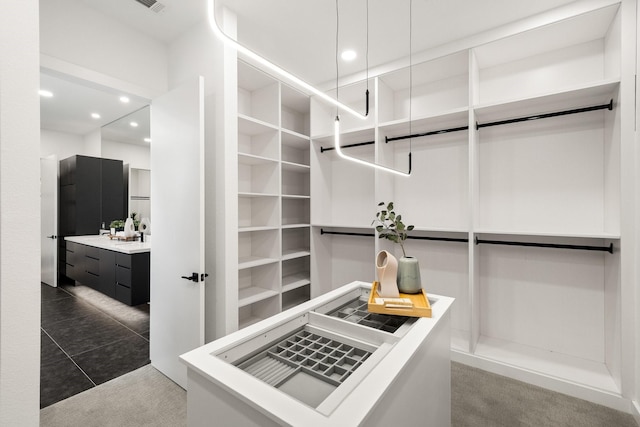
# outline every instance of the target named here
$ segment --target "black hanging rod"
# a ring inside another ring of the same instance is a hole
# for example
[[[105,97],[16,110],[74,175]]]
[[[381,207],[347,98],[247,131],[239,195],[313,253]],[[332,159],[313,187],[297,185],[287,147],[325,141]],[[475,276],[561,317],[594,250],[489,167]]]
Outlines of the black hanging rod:
[[[339,146],[342,148],[349,148],[367,145],[375,144],[375,141],[369,141],[365,142],[351,144],[343,145]],[[335,150],[335,147],[331,147],[325,148],[321,146],[320,150],[321,152],[322,153],[326,151]]]
[[[463,127],[458,127],[440,130],[426,132],[424,133],[420,133],[388,138],[390,137],[385,137],[385,143],[393,142],[394,141],[420,137],[436,135],[454,132],[468,130],[468,126],[461,126]]]
[[[407,236],[407,239],[424,240],[438,241],[453,242],[468,242],[468,239],[458,238],[435,237],[417,236]],[[321,235],[327,234],[336,235],[358,236],[369,237],[375,237],[375,234],[364,233],[342,232],[326,231],[321,228]]]
[[[455,238],[439,237],[417,236],[407,236],[407,239],[426,240],[434,241],[453,242],[463,242],[467,243],[469,239],[463,238]]]
[[[399,140],[429,136],[447,133],[465,130],[468,130],[468,126],[462,126],[464,127],[459,127],[439,130],[409,135],[394,137],[385,137],[385,143],[387,143]],[[341,148],[349,148],[367,145],[375,144],[375,141],[369,141],[365,142],[345,145],[342,145]],[[326,151],[334,150],[336,147],[331,147],[325,148],[321,146],[320,151],[322,153]]]
[[[607,246],[594,246],[576,245],[560,244],[542,243],[524,242],[504,241],[490,240],[478,239],[476,236],[475,243],[478,244],[487,244],[500,245],[515,246],[536,247],[555,248],[579,250],[598,251],[613,253],[613,245],[612,243]]]
[[[593,111],[606,109],[611,111],[613,108],[613,99],[607,104],[568,110],[556,112],[529,116],[486,123],[476,123],[476,130],[485,127],[495,126],[521,122],[548,118],[566,115],[575,114]]]
[[[372,233],[361,233],[347,232],[343,232],[325,231],[325,230],[321,228],[320,233],[321,231],[321,235],[327,234],[334,235],[341,235],[354,236],[373,237],[376,235]]]

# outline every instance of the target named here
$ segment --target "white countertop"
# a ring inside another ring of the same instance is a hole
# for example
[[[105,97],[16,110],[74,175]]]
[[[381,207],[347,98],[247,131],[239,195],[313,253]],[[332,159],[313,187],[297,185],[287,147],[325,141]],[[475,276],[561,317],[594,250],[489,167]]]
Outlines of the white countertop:
[[[97,247],[103,249],[129,254],[142,253],[151,251],[151,243],[148,241],[143,242],[135,241],[121,241],[114,239],[112,240],[106,235],[101,236],[97,235],[88,235],[84,236],[69,236],[65,237],[65,240],[89,246]]]

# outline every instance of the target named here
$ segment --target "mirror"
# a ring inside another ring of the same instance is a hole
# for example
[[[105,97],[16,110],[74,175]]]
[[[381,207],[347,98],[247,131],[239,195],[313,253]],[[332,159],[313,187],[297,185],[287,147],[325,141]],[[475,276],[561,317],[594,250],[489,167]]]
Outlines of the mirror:
[[[133,217],[136,224],[144,218],[150,219],[150,170],[149,166],[150,158],[150,106],[147,105],[102,127],[101,132],[101,140],[103,157],[122,159],[125,165],[125,187],[124,192],[127,205],[127,215]]]

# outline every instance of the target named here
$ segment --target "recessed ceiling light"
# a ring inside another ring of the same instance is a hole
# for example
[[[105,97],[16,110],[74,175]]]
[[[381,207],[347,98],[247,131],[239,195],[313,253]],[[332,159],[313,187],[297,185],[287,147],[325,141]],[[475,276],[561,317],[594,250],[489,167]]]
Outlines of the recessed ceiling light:
[[[144,138],[144,142],[150,143],[151,142],[151,138],[147,137],[148,138]]]
[[[346,61],[350,61],[354,60],[357,56],[357,53],[353,50],[346,50],[341,53],[341,58]]]
[[[41,97],[45,97],[48,98],[53,97],[53,93],[51,91],[40,89],[38,92]]]
[[[130,101],[130,99],[126,96],[122,96],[119,98],[122,103],[129,103]]]
[[[91,113],[91,117],[95,119],[97,119],[101,118],[101,115],[97,113]]]
[[[133,127],[138,127],[138,123],[136,122],[132,122],[134,121],[130,122],[130,126]]]

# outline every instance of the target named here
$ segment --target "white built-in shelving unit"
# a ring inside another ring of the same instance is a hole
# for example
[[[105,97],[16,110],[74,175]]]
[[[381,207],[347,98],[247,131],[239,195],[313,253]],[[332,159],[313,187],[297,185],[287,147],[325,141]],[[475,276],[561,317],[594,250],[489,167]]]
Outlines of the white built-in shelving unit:
[[[238,119],[237,151],[238,173],[238,257],[237,261],[238,281],[227,286],[237,295],[238,313],[230,330],[241,328],[310,299],[311,292],[310,267],[310,178],[309,97],[293,89],[242,61],[237,62],[238,97]]]
[[[393,250],[400,257],[399,249],[373,237],[372,223],[379,201],[393,201],[406,222],[417,226],[406,244],[407,253],[419,258],[424,288],[428,291],[457,298],[452,311],[452,350],[456,360],[626,411],[633,392],[633,343],[625,333],[625,322],[633,322],[633,300],[625,301],[625,295],[632,295],[633,283],[623,280],[633,268],[633,229],[624,221],[622,177],[633,169],[633,158],[623,154],[633,142],[633,64],[624,58],[633,58],[633,46],[623,41],[635,39],[635,25],[624,21],[622,11],[628,2],[580,2],[539,19],[524,22],[495,38],[486,35],[481,43],[413,65],[411,84],[409,68],[396,70],[339,88],[340,100],[363,112],[367,84],[371,93],[373,110],[366,121],[341,114],[341,145],[377,142],[344,149],[350,155],[406,171],[411,146],[413,171],[408,179],[341,160],[334,151],[333,121],[337,110],[311,97],[310,198],[311,294],[318,295],[354,280],[375,280],[374,257],[379,249]],[[537,119],[532,117],[607,104],[613,107]],[[433,132],[431,135],[385,142],[386,138]],[[525,117],[531,119],[498,125],[491,123]]]

